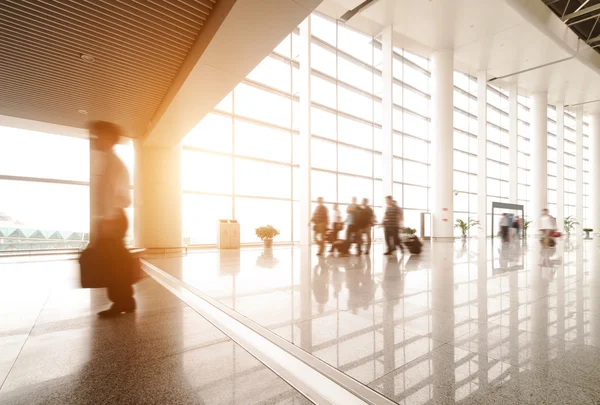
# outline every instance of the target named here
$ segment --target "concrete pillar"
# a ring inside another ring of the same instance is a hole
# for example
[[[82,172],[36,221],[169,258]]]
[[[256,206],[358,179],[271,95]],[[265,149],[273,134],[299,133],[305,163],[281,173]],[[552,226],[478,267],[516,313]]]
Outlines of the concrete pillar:
[[[557,212],[552,214],[557,218],[557,226],[562,232],[564,221],[564,103],[557,103],[556,107],[557,121],[556,125],[557,127],[556,133],[557,137],[557,149],[556,147],[557,155],[557,187],[556,191],[557,195],[556,199],[557,207]]]
[[[531,209],[527,217],[532,221],[530,229],[534,232],[529,233],[530,235],[538,232],[539,228],[539,218],[542,209],[547,207],[547,109],[548,105],[546,92],[534,93],[531,97],[531,177]],[[552,216],[557,213],[551,213]]]
[[[94,139],[90,139],[90,185],[89,189],[90,207],[90,243],[94,240],[97,234],[98,215],[99,209],[98,203],[99,183],[103,170],[102,161],[100,157],[102,152],[95,150]]]
[[[134,144],[136,153],[135,164],[134,199],[134,210],[135,214],[134,229],[135,247],[152,248],[172,248],[181,247],[183,243],[182,218],[182,190],[181,165],[182,149],[181,145],[169,148],[146,146],[140,141],[136,140]]]
[[[432,110],[432,157],[431,161],[432,175],[432,202],[433,238],[453,238],[453,232],[453,113],[454,109],[453,102],[453,49],[435,51],[432,57],[432,73],[431,82],[432,96],[431,100]]]
[[[479,72],[477,77],[478,89],[477,99],[478,103],[478,193],[478,219],[480,222],[479,237],[487,237],[487,231],[487,163],[486,159],[487,155],[487,72],[484,70]]]
[[[382,150],[383,170],[382,174],[383,184],[383,192],[384,196],[393,195],[393,26],[388,26],[383,29],[382,34],[382,129]]]
[[[509,199],[510,203],[517,204],[518,200],[518,87],[516,83],[509,86]]]
[[[576,216],[576,221],[580,224],[575,226],[575,232],[577,237],[579,238],[583,236],[583,226],[585,225],[583,220],[584,214],[583,199],[584,201],[583,192],[583,117],[583,111],[582,107],[579,107],[576,112]],[[597,176],[597,173],[593,174]]]
[[[299,175],[300,197],[300,245],[311,245],[311,203],[312,199],[311,192],[311,67],[311,50],[310,46],[311,38],[311,17],[309,16],[300,25],[300,96],[299,108],[300,122],[299,156],[300,160]]]
[[[591,175],[590,206],[590,216],[591,223],[590,227],[594,229],[594,233],[600,232],[600,207],[597,203],[600,199],[600,175],[597,174],[600,173],[600,115],[594,115],[591,117],[590,134],[590,139],[591,143],[590,148],[590,171]]]

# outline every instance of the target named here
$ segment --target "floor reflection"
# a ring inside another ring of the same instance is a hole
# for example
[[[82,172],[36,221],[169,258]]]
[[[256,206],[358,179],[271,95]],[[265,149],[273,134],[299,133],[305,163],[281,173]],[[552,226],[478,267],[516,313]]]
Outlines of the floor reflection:
[[[273,265],[263,266],[264,251],[260,250],[205,252],[185,258],[182,278],[307,351],[399,402],[408,404],[443,403],[597,403],[600,377],[600,268],[596,266],[599,244],[594,240],[566,240],[547,250],[534,239],[505,242],[470,239],[453,243],[438,242],[426,245],[422,255],[383,257],[383,246],[376,243],[370,256],[341,258],[315,256],[316,250],[304,248],[274,248],[268,257]],[[213,270],[209,263],[222,263]],[[229,268],[228,276],[223,273],[222,266]],[[229,256],[238,257],[232,263]]]

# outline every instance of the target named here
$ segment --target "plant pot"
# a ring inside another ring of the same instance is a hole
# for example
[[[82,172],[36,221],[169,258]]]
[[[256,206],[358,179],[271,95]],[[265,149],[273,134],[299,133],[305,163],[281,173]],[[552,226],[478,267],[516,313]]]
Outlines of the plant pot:
[[[273,240],[271,239],[265,239],[263,240],[264,244],[264,248],[268,249],[271,248],[272,248]]]

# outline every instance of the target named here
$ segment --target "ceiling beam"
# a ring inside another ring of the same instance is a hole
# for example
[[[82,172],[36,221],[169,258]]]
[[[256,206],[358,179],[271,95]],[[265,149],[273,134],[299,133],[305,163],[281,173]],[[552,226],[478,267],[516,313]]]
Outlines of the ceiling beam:
[[[587,43],[589,45],[593,44],[599,41],[600,41],[600,35],[598,36],[597,36],[588,40]]]
[[[562,20],[565,22],[571,19],[575,18],[594,12],[596,12],[596,14],[600,14],[600,4],[596,4],[596,5],[591,6],[574,12],[569,14],[565,15]]]

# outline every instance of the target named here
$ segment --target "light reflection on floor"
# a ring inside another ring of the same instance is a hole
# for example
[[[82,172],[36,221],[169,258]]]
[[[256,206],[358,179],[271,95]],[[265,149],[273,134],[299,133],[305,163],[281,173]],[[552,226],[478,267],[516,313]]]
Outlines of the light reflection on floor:
[[[466,241],[438,242],[427,246],[421,255],[383,257],[383,245],[375,244],[371,256],[331,257],[317,258],[315,250],[287,247],[230,251],[202,251],[181,259],[154,259],[153,263],[224,303],[330,364],[397,401],[408,404],[441,403],[596,403],[600,400],[600,282],[598,265],[598,243],[594,240],[564,240],[552,249],[542,249],[536,239],[505,244],[497,241],[471,239]]]

